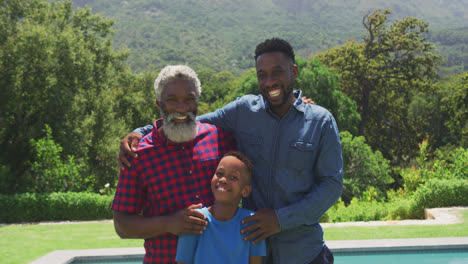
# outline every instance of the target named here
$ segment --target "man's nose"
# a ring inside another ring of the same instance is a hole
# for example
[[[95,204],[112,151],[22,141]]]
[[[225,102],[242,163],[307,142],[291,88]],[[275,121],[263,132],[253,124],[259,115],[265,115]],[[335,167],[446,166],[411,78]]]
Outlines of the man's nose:
[[[274,76],[270,74],[270,75],[267,76],[265,82],[265,86],[268,88],[273,87],[276,83],[276,78]]]
[[[188,104],[187,104],[183,102],[179,102],[176,106],[176,111],[181,113],[185,113],[188,112],[188,108],[189,108]]]

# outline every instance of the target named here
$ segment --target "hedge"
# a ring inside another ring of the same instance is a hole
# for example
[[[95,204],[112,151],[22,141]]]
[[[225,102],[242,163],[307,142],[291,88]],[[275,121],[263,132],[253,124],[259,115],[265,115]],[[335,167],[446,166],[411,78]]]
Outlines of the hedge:
[[[84,193],[69,192],[65,193],[56,193],[42,194],[28,193],[9,195],[4,195],[0,194],[0,223],[7,223],[34,222],[43,221],[85,220],[112,219],[112,213],[110,207],[113,199],[113,195],[103,195],[91,193]]]
[[[356,198],[347,206],[340,200],[331,208],[326,213],[320,220],[322,222],[337,222],[360,221],[391,220],[414,219],[424,219],[424,208],[435,208],[457,206],[468,206],[468,180],[460,179],[453,180],[439,179],[431,179],[422,185],[410,196],[397,199],[385,203],[374,201],[368,202],[364,201],[360,201]]]
[[[347,206],[341,201],[337,202],[322,218],[320,222],[362,221],[424,218],[424,208],[430,208],[456,206],[468,206],[468,180],[460,179],[455,180],[431,179],[417,189],[411,197],[406,197],[385,203],[375,201],[369,202],[360,201],[356,199]],[[103,195],[91,193],[84,193],[68,192],[64,193],[36,194],[30,193],[7,195],[0,194],[0,223],[36,222],[41,221],[85,220],[112,219],[112,211],[109,209],[113,199],[113,195]]]

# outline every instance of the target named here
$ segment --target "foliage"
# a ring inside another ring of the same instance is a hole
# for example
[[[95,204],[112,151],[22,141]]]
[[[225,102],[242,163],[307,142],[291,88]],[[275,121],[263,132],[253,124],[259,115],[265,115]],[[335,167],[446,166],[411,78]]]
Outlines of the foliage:
[[[110,0],[73,0],[76,6],[81,7],[89,5],[95,13],[99,13],[116,20],[114,40],[117,47],[128,47],[131,51],[128,62],[134,70],[140,71],[161,68],[168,64],[187,64],[197,71],[206,68],[219,72],[228,71],[239,77],[248,69],[254,67],[253,53],[256,44],[265,39],[277,36],[289,40],[294,47],[297,56],[306,58],[333,47],[344,44],[345,40],[362,35],[363,29],[360,22],[363,14],[377,8],[391,8],[396,10],[394,18],[417,17],[429,22],[433,26],[443,31],[459,29],[459,35],[463,34],[462,27],[467,25],[467,18],[463,12],[466,2],[454,1],[426,0],[422,6],[420,1],[395,0],[391,1],[339,1],[317,0],[312,1],[296,0],[283,1],[243,0],[234,1],[220,0],[195,1],[191,0],[175,0],[169,1],[157,0],[122,1]],[[467,50],[462,50],[466,42],[458,42],[457,48],[461,51],[451,56],[467,54]],[[441,42],[439,46],[443,54],[452,55],[444,50],[454,47]]]
[[[403,170],[402,174],[404,185],[403,183],[404,190],[408,195],[412,194],[427,182],[433,180],[449,180],[453,181],[466,180],[468,179],[468,149],[460,147],[453,149],[447,149],[446,151],[436,150],[433,154],[429,149],[429,144],[427,140],[425,140],[419,144],[419,155],[416,160],[417,162],[417,168],[415,164],[410,168]]]
[[[427,180],[437,178],[437,179],[458,180],[468,179],[468,149],[463,148],[459,147],[454,150],[452,150],[448,153],[438,150],[435,155],[434,159],[427,165],[421,166],[420,171],[423,178]]]
[[[33,161],[31,166],[32,182],[28,187],[29,191],[38,193],[45,192],[74,191],[83,191],[90,187],[94,179],[87,177],[82,172],[85,165],[84,163],[75,161],[74,157],[69,155],[65,161],[63,161],[60,155],[63,150],[61,146],[56,144],[52,137],[52,132],[50,127],[46,124],[45,129],[46,136],[44,138],[37,140],[31,139],[30,143],[34,153]]]
[[[10,194],[14,192],[15,188],[12,188],[13,185],[14,187],[16,183],[14,175],[11,171],[9,166],[7,165],[0,164],[0,194]]]
[[[372,187],[375,195],[370,196],[367,193],[368,199],[366,200],[372,200],[371,197],[377,197],[381,200],[385,199],[385,195],[387,187],[393,180],[390,175],[389,161],[385,159],[379,151],[373,152],[370,147],[366,143],[363,136],[353,137],[349,132],[345,131],[340,133],[344,166],[344,184],[342,198],[348,204],[353,198],[362,199],[365,193],[370,191],[369,188]]]
[[[46,194],[28,193],[9,195],[4,195],[0,194],[0,210],[7,213],[0,215],[0,222],[5,223],[34,222],[43,221],[72,220],[88,220],[107,219],[112,218],[112,213],[109,209],[114,196],[103,196],[98,194],[88,193],[79,193],[71,192],[63,193],[55,192]]]
[[[414,194],[412,199],[416,202],[417,208],[422,212],[424,208],[434,208],[456,206],[468,206],[468,196],[466,195],[468,192],[468,179],[461,179],[456,181],[444,179],[432,179],[425,182]]]
[[[71,1],[20,0],[22,1],[1,1],[0,18],[2,30],[0,34],[0,85],[1,89],[0,104],[0,147],[5,150],[0,155],[0,163],[9,166],[17,182],[9,184],[15,191],[24,191],[25,179],[29,169],[28,162],[32,157],[30,139],[37,140],[43,136],[41,131],[46,123],[55,131],[54,141],[63,148],[64,155],[71,155],[89,165],[83,173],[96,178],[96,184],[100,186],[115,180],[118,171],[115,162],[115,154],[118,148],[119,139],[128,131],[126,118],[131,119],[135,113],[117,114],[120,107],[116,97],[119,93],[120,83],[126,84],[133,79],[139,79],[131,74],[123,63],[126,54],[112,51],[111,28],[113,21],[103,19],[100,15],[92,15],[90,9],[81,9],[73,10]]]
[[[328,217],[328,222],[340,222],[363,221],[372,221],[381,220],[384,216],[385,208],[384,204],[380,203],[376,201],[368,202],[360,202],[358,198],[353,198],[348,206],[345,206],[344,202],[340,200],[330,209],[326,213]]]
[[[466,52],[466,43],[468,43],[468,27],[464,25],[464,27],[437,29],[432,30],[428,37],[428,41],[434,44],[438,52],[444,59],[443,63],[441,65],[444,71],[448,71],[450,73],[456,73],[460,74],[467,70],[468,60],[468,55]]]
[[[234,86],[235,78],[230,72],[225,71],[221,72],[217,72],[213,70],[207,69],[202,69],[197,72],[198,77],[200,80],[202,88],[202,92],[200,100],[198,102],[199,106],[199,114],[211,112],[223,106],[231,100],[228,100],[228,96],[233,86]]]
[[[311,60],[307,62],[303,59],[297,57],[296,62],[299,68],[299,73],[296,82],[296,88],[302,90],[304,96],[312,99],[315,103],[324,107],[332,113],[336,120],[340,131],[348,131],[354,135],[357,135],[357,127],[360,120],[360,116],[357,111],[357,107],[356,103],[340,90],[339,83],[339,78],[337,74],[332,72],[324,65],[317,60]]]
[[[447,117],[444,123],[450,133],[451,139],[451,143],[461,146],[468,147],[468,75],[466,72],[465,74],[454,76],[442,89],[439,93],[441,100],[441,110]]]
[[[434,90],[433,83],[436,76],[436,70],[439,57],[433,53],[434,47],[426,41],[424,35],[428,30],[428,24],[417,19],[411,17],[396,21],[388,26],[388,16],[392,11],[376,10],[372,13],[363,17],[363,24],[367,31],[363,42],[350,41],[341,47],[335,48],[316,56],[325,64],[340,75],[340,87],[350,98],[356,101],[361,118],[358,135],[364,135],[372,148],[380,150],[386,158],[391,160],[393,164],[398,164],[410,157],[415,155],[414,150],[418,144],[423,138],[417,137],[415,132],[421,129],[421,124],[409,122],[408,116],[408,110],[411,99],[417,92],[429,92]]]

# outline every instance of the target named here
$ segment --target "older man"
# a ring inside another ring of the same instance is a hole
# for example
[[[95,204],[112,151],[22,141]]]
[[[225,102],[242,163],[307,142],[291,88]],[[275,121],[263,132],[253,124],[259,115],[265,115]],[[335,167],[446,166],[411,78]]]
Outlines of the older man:
[[[145,252],[144,263],[174,263],[177,246],[177,235],[186,234],[200,234],[206,227],[205,215],[193,209],[212,204],[213,198],[210,185],[216,166],[224,154],[235,148],[235,143],[231,135],[212,125],[199,123],[195,119],[197,112],[197,100],[201,92],[200,83],[194,71],[188,66],[168,66],[161,70],[155,82],[156,102],[160,110],[162,119],[156,120],[150,133],[141,139],[136,150],[139,158],[130,160],[130,168],[121,171],[115,197],[111,208],[114,212],[114,223],[116,231],[122,238],[145,238]]]

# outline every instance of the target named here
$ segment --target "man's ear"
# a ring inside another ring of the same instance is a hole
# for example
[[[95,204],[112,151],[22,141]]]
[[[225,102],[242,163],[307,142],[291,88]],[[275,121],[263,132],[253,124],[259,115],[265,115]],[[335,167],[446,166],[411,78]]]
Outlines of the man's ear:
[[[292,69],[293,78],[296,79],[297,77],[298,72],[298,68],[296,64],[293,64]]]
[[[249,196],[251,192],[252,188],[250,184],[249,185],[245,185],[243,188],[242,192],[242,196],[245,198]]]

